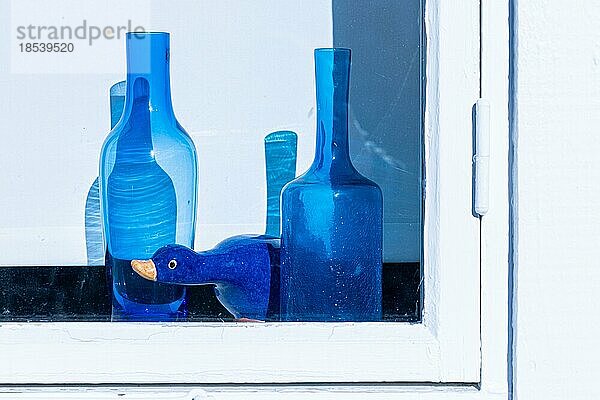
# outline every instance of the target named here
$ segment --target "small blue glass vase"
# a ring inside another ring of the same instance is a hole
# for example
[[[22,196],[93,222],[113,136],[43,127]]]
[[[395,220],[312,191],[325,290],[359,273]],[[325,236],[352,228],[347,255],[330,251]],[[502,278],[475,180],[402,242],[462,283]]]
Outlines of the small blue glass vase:
[[[315,49],[317,114],[316,153],[313,163],[306,173],[286,185],[282,192],[281,283],[281,319],[288,321],[376,321],[381,319],[382,283],[382,212],[383,204],[382,193],[377,184],[364,177],[354,167],[349,156],[348,131],[348,96],[351,52],[348,48]]]
[[[127,82],[123,115],[104,143],[100,159],[100,192],[103,223],[103,232],[107,247],[106,264],[111,269],[113,300],[113,320],[165,321],[176,320],[186,316],[185,288],[181,286],[153,283],[142,278],[130,268],[130,260],[149,258],[159,248],[169,244],[178,244],[193,248],[197,190],[197,160],[194,143],[176,120],[171,103],[169,64],[169,33],[147,33],[127,33]]]
[[[290,131],[276,131],[267,135],[264,140],[265,150],[266,184],[267,189],[266,230],[265,235],[276,237],[280,237],[280,197],[283,186],[295,178],[296,169],[297,147],[297,133]]]
[[[100,206],[99,179],[97,176],[90,188],[86,197],[85,208],[85,230],[86,242],[87,266],[105,265],[105,259],[106,251],[102,235],[102,227]],[[122,114],[125,95],[126,81],[121,81],[110,87],[110,121],[112,130],[119,120]]]

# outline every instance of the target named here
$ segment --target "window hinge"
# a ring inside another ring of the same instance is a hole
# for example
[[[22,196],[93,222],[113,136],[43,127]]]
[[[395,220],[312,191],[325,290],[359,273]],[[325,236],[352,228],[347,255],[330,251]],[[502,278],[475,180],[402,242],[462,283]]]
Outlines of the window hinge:
[[[490,106],[488,101],[481,98],[477,100],[475,108],[475,153],[473,158],[475,179],[474,180],[474,209],[475,213],[481,216],[485,215],[489,209],[489,167],[490,145]]]

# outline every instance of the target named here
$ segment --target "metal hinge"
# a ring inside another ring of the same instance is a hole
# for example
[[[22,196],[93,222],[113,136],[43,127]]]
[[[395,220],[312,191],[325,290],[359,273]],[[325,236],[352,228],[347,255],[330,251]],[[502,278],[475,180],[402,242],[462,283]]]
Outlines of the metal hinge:
[[[481,98],[477,100],[475,108],[475,153],[473,157],[475,178],[474,181],[474,209],[475,213],[481,216],[485,215],[489,209],[489,168],[490,146],[490,106],[488,101]]]

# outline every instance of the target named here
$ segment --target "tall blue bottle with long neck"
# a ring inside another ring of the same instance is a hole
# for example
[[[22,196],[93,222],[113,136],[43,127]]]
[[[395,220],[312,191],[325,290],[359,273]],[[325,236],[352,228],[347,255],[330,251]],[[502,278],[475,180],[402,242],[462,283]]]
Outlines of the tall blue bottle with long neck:
[[[185,287],[153,283],[142,278],[130,269],[131,259],[148,258],[159,248],[168,244],[179,244],[193,248],[197,189],[197,162],[194,144],[175,118],[171,103],[169,65],[169,33],[128,33],[126,38],[127,50],[127,75],[126,94],[123,115],[106,140],[102,149],[100,165],[100,186],[103,232],[107,247],[107,265],[111,269],[113,296],[113,320],[173,321],[186,315]]]
[[[382,193],[378,185],[361,175],[353,166],[349,154],[348,131],[348,99],[350,64],[350,49],[315,49],[317,112],[316,157],[306,173],[286,185],[282,192],[281,281],[281,312],[283,321],[376,321],[381,319],[382,227]]]

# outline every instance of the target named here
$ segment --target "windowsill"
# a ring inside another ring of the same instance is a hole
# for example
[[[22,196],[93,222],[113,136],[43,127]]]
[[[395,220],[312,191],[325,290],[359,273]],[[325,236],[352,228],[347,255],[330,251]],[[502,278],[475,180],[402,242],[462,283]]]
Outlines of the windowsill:
[[[109,291],[106,282],[106,270],[104,266],[86,267],[0,267],[0,322],[55,322],[78,321],[100,322],[109,321],[111,308]],[[418,263],[400,263],[396,264],[384,264],[383,279],[383,320],[394,322],[420,322],[420,268]],[[204,322],[233,321],[232,317],[216,299],[211,286],[197,286],[188,288],[188,322]]]

